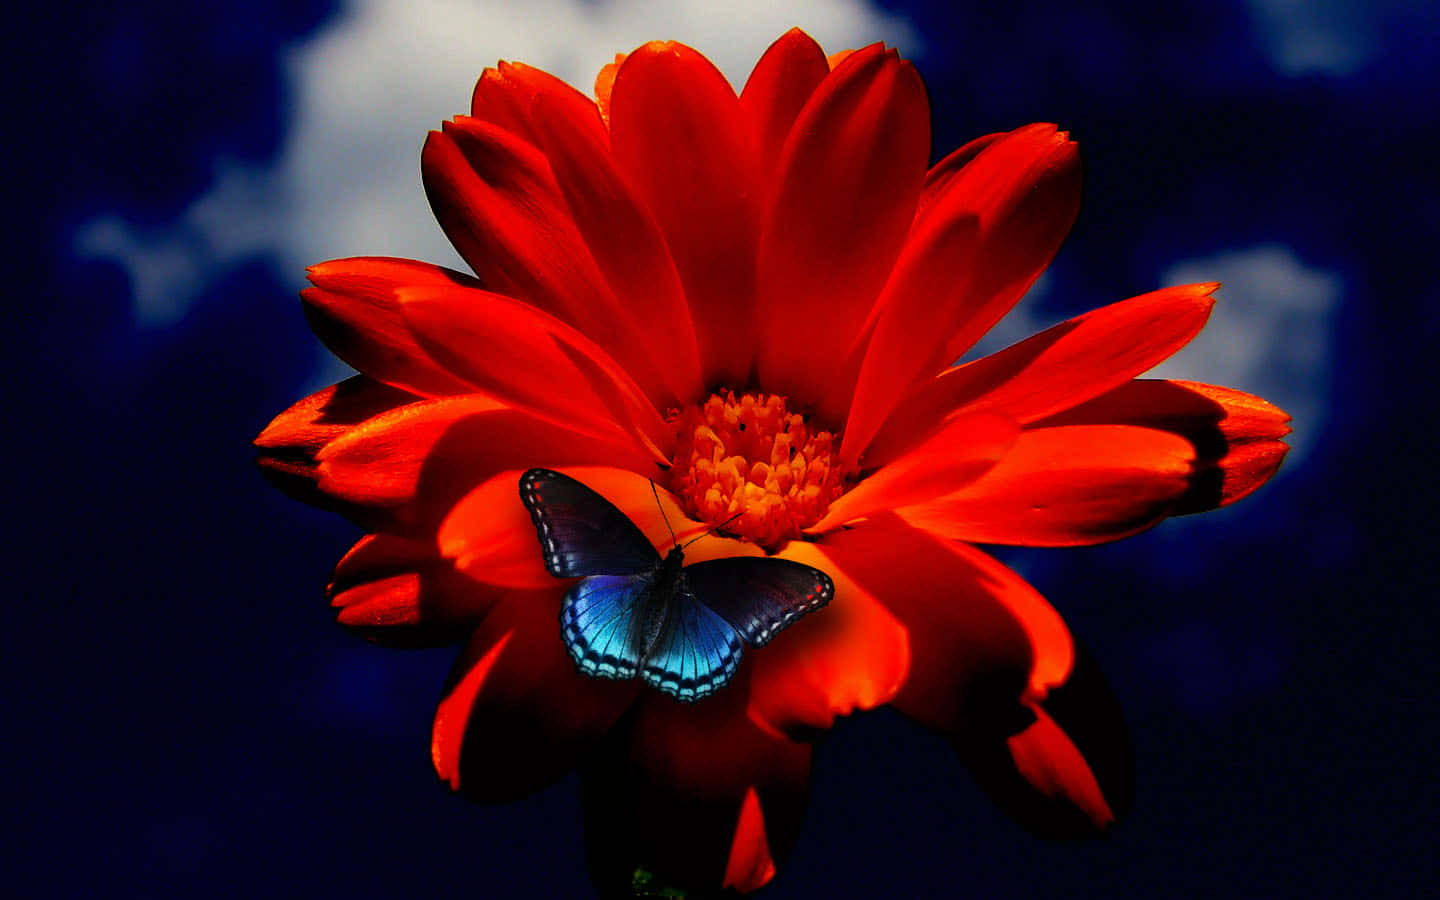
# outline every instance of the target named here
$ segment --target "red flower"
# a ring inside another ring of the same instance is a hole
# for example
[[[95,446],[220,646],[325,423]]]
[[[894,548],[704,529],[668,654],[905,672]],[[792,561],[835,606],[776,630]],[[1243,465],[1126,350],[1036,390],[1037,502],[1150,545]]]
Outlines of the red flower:
[[[1169,288],[1095,310],[982,360],[949,366],[1013,306],[1050,260],[1077,213],[1080,178],[1076,145],[1049,124],[978,138],[927,169],[930,137],[926,91],[912,65],[878,45],[829,58],[797,29],[767,50],[738,97],[708,60],[684,45],[651,42],[601,71],[595,103],[546,73],[515,63],[484,72],[471,111],[431,134],[421,159],[425,186],[439,221],[475,276],[401,259],[353,258],[314,266],[304,308],[318,337],[362,374],[297,403],[256,439],[266,473],[301,499],[339,510],[371,531],[338,565],[329,591],[341,622],[383,643],[465,643],[435,720],[432,757],[442,779],[482,800],[514,799],[581,765],[587,808],[609,824],[590,831],[598,879],[626,878],[637,863],[683,881],[751,890],[767,882],[795,836],[806,794],[812,737],[839,715],[888,703],[946,735],[996,798],[1023,821],[1052,833],[1104,828],[1126,803],[1126,757],[1112,700],[1045,599],[973,543],[1061,546],[1104,542],[1241,498],[1272,476],[1285,453],[1286,415],[1253,395],[1201,384],[1135,379],[1192,339],[1206,321],[1215,284]],[[728,532],[694,544],[689,559],[769,553],[824,569],[837,586],[833,603],[747,655],[732,683],[712,697],[686,706],[642,685],[579,675],[561,640],[556,613],[568,583],[549,577],[516,487],[519,472],[537,465],[566,471],[610,498],[664,551],[670,541],[649,482],[681,541],[740,511]]]

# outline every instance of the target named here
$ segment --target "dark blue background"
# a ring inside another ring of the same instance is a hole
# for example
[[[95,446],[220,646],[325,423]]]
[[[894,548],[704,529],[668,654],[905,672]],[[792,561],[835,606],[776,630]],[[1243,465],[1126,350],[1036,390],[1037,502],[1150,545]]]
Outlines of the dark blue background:
[[[1052,318],[1155,288],[1172,260],[1276,241],[1343,282],[1325,426],[1298,467],[1245,504],[1103,548],[1002,554],[1050,597],[1103,666],[1126,711],[1138,760],[1137,808],[1108,841],[1058,846],[1029,836],[994,810],[940,742],[885,711],[844,721],[819,751],[809,823],[772,896],[956,896],[1336,897],[1416,895],[1434,865],[1435,605],[1434,345],[1439,301],[1431,271],[1439,215],[1440,71],[1434,3],[1323,3],[1332,27],[1362,31],[1372,50],[1350,73],[1278,74],[1247,4],[1191,0],[1163,5],[1115,2],[1095,12],[1060,4],[886,5],[910,17],[929,47],[918,60],[934,101],[937,151],[1033,120],[1061,122],[1083,142],[1087,200],[1043,304]],[[4,658],[9,729],[7,875],[24,896],[511,896],[582,896],[586,888],[574,778],[512,807],[475,808],[449,795],[429,771],[429,721],[452,651],[380,651],[335,627],[319,589],[356,530],[271,490],[251,467],[250,438],[301,393],[316,356],[288,279],[257,258],[224,274],[172,328],[140,328],[125,268],[75,251],[76,228],[116,209],[137,223],[167,223],[208,187],[216,155],[264,163],[278,151],[287,99],[278,50],[335,14],[329,3],[252,1],[53,8],[12,26],[9,157],[8,438],[12,618]]]

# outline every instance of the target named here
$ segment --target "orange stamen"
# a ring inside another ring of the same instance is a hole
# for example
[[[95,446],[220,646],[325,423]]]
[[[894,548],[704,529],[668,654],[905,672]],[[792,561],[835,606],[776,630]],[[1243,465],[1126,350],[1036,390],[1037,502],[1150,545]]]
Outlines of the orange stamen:
[[[678,432],[671,486],[691,517],[714,524],[739,514],[724,530],[772,550],[789,540],[801,537],[801,530],[819,520],[845,487],[834,458],[839,443],[831,430],[812,430],[801,415],[789,411],[785,398],[775,394],[726,392],[713,394],[702,404],[685,410],[672,420]]]

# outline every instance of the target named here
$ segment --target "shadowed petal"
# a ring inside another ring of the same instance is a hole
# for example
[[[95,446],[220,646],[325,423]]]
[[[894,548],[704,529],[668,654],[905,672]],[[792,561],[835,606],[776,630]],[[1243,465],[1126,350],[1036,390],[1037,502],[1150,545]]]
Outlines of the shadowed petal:
[[[516,800],[560,778],[574,768],[635,698],[638,681],[617,682],[587,677],[578,673],[561,637],[558,619],[562,589],[558,585],[547,590],[510,592],[484,619],[455,665],[436,713],[432,737],[432,761],[440,778],[477,801],[495,803]]]
[[[496,588],[473,581],[458,573],[450,562],[441,557],[433,541],[420,541],[392,535],[368,535],[355,545],[338,564],[326,594],[338,611],[338,622],[364,637],[382,645],[400,647],[427,647],[454,644],[464,641],[502,595]]]
[[[969,486],[939,500],[898,510],[899,515],[915,526],[940,536],[972,542],[1037,546],[1075,546],[1115,540],[1144,530],[1169,515],[1189,486],[1195,450],[1187,440],[1167,432],[1131,426],[1080,426],[1045,428],[1023,432],[1002,461]]]
[[[258,450],[256,461],[264,476],[288,495],[308,504],[336,511],[353,518],[362,513],[320,491],[317,486],[316,455],[323,446],[372,417],[420,399],[414,395],[359,375],[306,397],[277,416],[256,438],[254,443]]]
[[[858,709],[869,709],[889,701],[902,684],[909,662],[908,640],[902,624],[871,593],[873,586],[856,583],[830,554],[828,535],[824,544],[793,540],[775,555],[817,568],[832,577],[836,595],[824,609],[800,619],[753,656],[751,714],[757,722],[783,733],[795,734],[830,727],[836,715],[847,715]]]
[[[514,469],[493,475],[462,498],[445,518],[438,531],[437,541],[442,555],[454,561],[455,566],[475,579],[494,584],[518,588],[542,589],[559,583],[545,568],[533,522],[519,498],[517,490],[522,469]]]
[[[897,257],[914,215],[929,153],[929,107],[923,84],[912,66],[876,44],[850,56],[820,84],[802,110],[783,149],[774,199],[767,211],[760,248],[758,291],[761,315],[759,373],[762,384],[783,394],[817,398],[822,416],[843,422],[852,384],[834,376],[869,315]]]
[[[605,742],[605,750],[582,769],[582,794],[591,872],[602,893],[626,890],[637,865],[655,873],[664,883],[709,893],[724,887],[748,893],[766,884],[792,847],[802,821],[807,798],[811,745],[762,730],[745,715],[748,687],[743,671],[727,688],[693,706],[648,692]]]
[[[707,381],[748,382],[751,362],[749,333],[754,311],[754,262],[757,232],[757,181],[752,137],[732,88],[711,62],[689,47],[671,42],[649,42],[627,56],[619,67],[610,98],[611,143],[617,165],[654,215],[663,231],[690,306]]]
[[[389,534],[369,534],[358,540],[336,565],[326,592],[332,595],[349,589],[354,586],[405,572],[416,571],[443,560],[433,539],[407,537]]]
[[[826,536],[824,553],[857,587],[875,597],[901,624],[908,636],[909,660],[903,684],[890,702],[908,715],[934,729],[948,733],[1013,707],[1022,696],[1041,697],[1068,677],[1073,660],[1073,646],[1068,629],[1053,608],[1030,585],[1002,564],[969,545],[935,538],[888,513],[879,515],[855,528]]]
[[[1078,652],[1072,674],[1042,701],[1014,707],[1019,716],[1010,727],[988,727],[979,722],[953,735],[952,746],[996,804],[1021,824],[1041,835],[1054,838],[1074,838],[1101,834],[1129,810],[1133,797],[1133,761],[1120,707],[1087,653]]]
[[[880,465],[959,411],[995,410],[1025,425],[1075,406],[1122,384],[1163,361],[1189,342],[1202,329],[1213,305],[1214,283],[1169,288],[1111,304],[1060,324],[987,357],[952,368],[917,387],[897,405],[865,455],[865,466]]]
[[[1197,457],[1189,489],[1172,510],[1171,515],[1195,513],[1232,503],[1252,493],[1276,473],[1289,448],[1280,440],[1290,432],[1288,414],[1258,397],[1228,388],[1192,382],[1135,380],[1070,410],[1037,423],[1041,426],[1081,424],[1126,424],[1158,429],[1178,434],[1193,444]]]
[[[318,483],[321,490],[346,502],[379,507],[396,507],[412,500],[421,467],[426,464],[428,454],[447,429],[463,418],[507,410],[503,403],[479,394],[419,401],[375,416],[339,435],[316,454]]]
[[[419,400],[418,396],[389,386],[362,375],[357,375],[307,396],[276,416],[255,439],[254,445],[262,450],[262,457],[301,458],[313,462],[315,454],[327,443],[374,416]]]

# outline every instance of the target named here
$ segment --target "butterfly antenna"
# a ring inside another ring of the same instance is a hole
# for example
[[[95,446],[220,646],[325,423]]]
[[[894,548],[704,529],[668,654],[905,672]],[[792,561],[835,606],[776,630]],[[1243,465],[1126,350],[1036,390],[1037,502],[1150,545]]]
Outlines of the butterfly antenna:
[[[655,498],[657,505],[662,514],[662,518],[667,526],[672,538],[672,546],[677,545],[678,541],[676,538],[665,513],[663,507],[658,498],[658,492],[652,479],[650,481],[652,489],[652,494]]]
[[[682,549],[699,540],[716,532],[744,514],[745,510],[743,509],[720,523],[703,534],[682,545]]]

